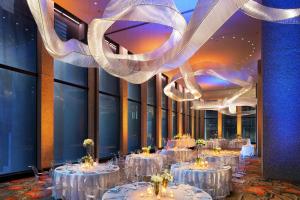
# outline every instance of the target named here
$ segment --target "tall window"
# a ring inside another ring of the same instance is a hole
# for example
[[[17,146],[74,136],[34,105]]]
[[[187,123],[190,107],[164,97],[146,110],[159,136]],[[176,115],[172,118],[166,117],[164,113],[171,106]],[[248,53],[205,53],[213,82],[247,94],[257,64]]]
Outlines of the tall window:
[[[205,112],[205,139],[216,138],[217,138],[218,122],[218,112],[216,111],[212,111],[208,110],[206,111]]]
[[[180,102],[180,113],[179,113],[181,116],[181,121],[182,135],[185,131],[185,125],[184,127],[185,122],[184,107],[184,102]],[[182,92],[184,91],[184,87],[183,89],[182,85],[178,84],[177,87],[178,85],[178,89],[181,93]]]
[[[148,93],[147,98],[147,145],[156,146],[156,114],[155,110],[156,106],[156,89],[155,78],[156,78],[155,76],[149,80],[147,86]]]
[[[223,118],[222,121],[223,125],[222,123],[223,133],[223,137],[227,139],[232,139],[236,138],[237,130],[237,117],[235,116],[223,115],[222,118]]]
[[[187,106],[186,115],[187,117],[186,126],[185,130],[186,128],[186,133],[191,134],[191,129],[192,125],[191,124],[192,122],[191,117],[190,102],[188,102],[190,101],[186,102]]]
[[[172,134],[173,136],[177,135],[177,131],[178,133],[177,128],[177,102],[174,100],[172,100]]]
[[[168,98],[165,94],[163,90],[165,86],[166,86],[168,82],[168,78],[164,75],[162,75],[162,80],[161,78],[162,84],[162,140],[166,139],[167,141],[168,137]]]
[[[253,115],[248,115],[242,116],[242,134],[243,138],[250,138],[252,143],[256,143],[256,114],[251,114]],[[248,107],[242,107],[243,112],[244,111],[255,110],[254,108]]]
[[[141,148],[141,87],[140,85],[128,83],[128,151],[134,151]]]
[[[99,87],[100,91],[99,100],[99,132],[99,154],[100,158],[104,158],[111,157],[119,151],[120,147],[120,95],[119,97],[120,91],[120,87],[119,79],[107,73],[104,69],[100,68],[99,73]],[[109,45],[113,50],[116,54],[118,51],[118,46],[114,45],[113,43],[109,43]]]
[[[85,153],[81,143],[88,137],[88,123],[87,119],[88,113],[88,73],[86,68],[84,68],[61,62],[55,59],[54,64],[54,119],[54,158],[56,163],[62,163],[68,160],[76,161],[82,157]],[[72,38],[79,39],[78,35],[70,34],[72,33],[80,33],[80,25],[60,14],[55,13],[55,31],[62,40],[67,40]],[[61,27],[63,23],[64,28]],[[61,26],[57,25],[61,23]]]
[[[25,0],[17,1],[6,1],[2,5],[0,2],[0,93],[0,175],[28,170],[28,165],[36,165],[36,110],[37,72],[36,25],[30,13]]]

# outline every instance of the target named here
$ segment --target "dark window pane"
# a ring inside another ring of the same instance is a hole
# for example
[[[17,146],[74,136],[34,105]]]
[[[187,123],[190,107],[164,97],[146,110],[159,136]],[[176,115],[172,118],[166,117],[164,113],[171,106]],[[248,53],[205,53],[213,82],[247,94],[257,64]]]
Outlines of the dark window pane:
[[[155,76],[149,80],[147,86],[148,92],[147,99],[147,103],[151,105],[156,105],[156,85]]]
[[[256,143],[256,113],[255,115],[243,116],[242,119],[242,134],[243,138],[250,138],[252,143]]]
[[[130,101],[128,101],[128,150],[129,152],[134,151],[141,148],[141,115],[140,117],[141,109],[141,105],[138,103]]]
[[[162,108],[166,108],[167,110],[168,102],[168,97],[165,95],[164,90],[165,86],[166,86],[168,81],[166,76],[162,76]]]
[[[173,136],[177,135],[177,113],[176,112],[172,112],[172,124]]]
[[[147,145],[156,146],[156,120],[155,111],[155,107],[151,106],[147,106]]]
[[[177,111],[177,102],[174,100],[172,100],[172,111],[178,112]]]
[[[99,88],[101,92],[104,92],[115,95],[119,95],[119,79],[111,75],[104,70],[105,69],[100,68],[99,73]]]
[[[208,139],[213,138],[217,138],[218,122],[218,112],[216,111],[205,111],[205,138]]]
[[[111,156],[119,151],[120,143],[120,105],[119,98],[103,94],[100,94],[99,101],[100,108],[99,109],[99,143],[100,149],[99,154],[100,158],[110,157]]]
[[[20,0],[16,1],[4,1],[0,6],[0,58],[0,63],[6,65],[26,70],[33,72],[36,72],[36,62],[37,58],[36,45],[36,26],[34,21],[32,18],[25,0]]]
[[[0,174],[22,171],[24,170],[28,170],[28,165],[36,165],[36,91],[36,78],[31,76],[20,74],[22,73],[13,72],[4,69],[0,69],[0,143]]]
[[[141,101],[141,85],[137,84],[134,84],[128,83],[128,99],[131,99],[137,101]]]
[[[227,139],[232,139],[236,138],[237,130],[237,117],[235,116],[223,115],[223,120],[222,118],[223,126],[223,137]]]
[[[65,63],[62,62],[57,60],[54,60],[54,73],[55,79],[56,79],[60,80],[87,87],[88,83],[87,82],[88,74],[88,70],[85,68],[80,67]]]
[[[56,163],[61,163],[67,160],[77,161],[80,158],[86,153],[82,145],[84,139],[88,138],[87,117],[87,90],[82,89],[59,83],[54,83],[54,90],[55,94],[54,105],[54,133],[54,155]]]
[[[168,115],[167,110],[162,110],[162,140],[163,138],[167,139],[168,137]],[[163,142],[162,143],[163,145]]]

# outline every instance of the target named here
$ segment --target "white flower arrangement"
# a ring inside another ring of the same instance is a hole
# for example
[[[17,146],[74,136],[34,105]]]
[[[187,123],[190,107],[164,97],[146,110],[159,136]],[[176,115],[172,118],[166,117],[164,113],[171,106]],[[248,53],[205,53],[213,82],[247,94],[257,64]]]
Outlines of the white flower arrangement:
[[[83,143],[83,146],[86,147],[90,146],[94,146],[94,141],[91,139],[85,139]]]
[[[151,178],[151,182],[156,183],[161,183],[163,179],[161,176],[157,175],[152,175]]]
[[[198,139],[197,141],[196,139],[196,145],[205,146],[206,145],[206,141],[202,139]]]
[[[173,180],[173,176],[167,171],[169,170],[165,170],[161,176],[163,180],[164,179],[170,182],[174,181]]]

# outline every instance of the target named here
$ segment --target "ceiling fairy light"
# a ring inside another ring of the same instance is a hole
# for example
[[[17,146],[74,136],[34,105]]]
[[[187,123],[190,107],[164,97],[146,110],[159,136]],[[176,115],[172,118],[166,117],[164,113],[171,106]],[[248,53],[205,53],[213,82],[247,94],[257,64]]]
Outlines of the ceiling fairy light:
[[[50,55],[56,59],[74,65],[84,67],[101,67],[111,75],[124,79],[132,83],[143,83],[158,73],[169,71],[185,64],[214,34],[226,21],[240,9],[248,15],[257,19],[281,23],[300,23],[298,19],[300,13],[300,9],[277,9],[264,6],[252,0],[198,0],[190,21],[188,25],[172,0],[113,0],[109,2],[105,8],[101,18],[96,18],[89,24],[88,31],[88,46],[78,40],[72,39],[66,42],[61,41],[54,30],[54,4],[53,0],[27,0],[31,12],[35,20],[45,46]],[[121,20],[146,22],[161,24],[172,28],[172,33],[169,39],[161,46],[149,53],[128,55],[118,55],[113,53],[106,43],[104,37],[105,31],[115,23]],[[192,87],[195,87],[191,76],[185,79],[190,81]],[[194,90],[187,88],[193,92]]]

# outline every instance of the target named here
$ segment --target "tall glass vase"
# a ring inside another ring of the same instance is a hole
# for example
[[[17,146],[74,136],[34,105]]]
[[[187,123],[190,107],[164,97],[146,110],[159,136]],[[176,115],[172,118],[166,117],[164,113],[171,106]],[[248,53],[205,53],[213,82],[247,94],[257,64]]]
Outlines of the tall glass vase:
[[[202,156],[202,146],[201,145],[197,145],[197,158],[201,158]]]

